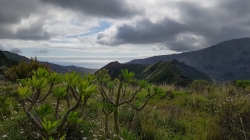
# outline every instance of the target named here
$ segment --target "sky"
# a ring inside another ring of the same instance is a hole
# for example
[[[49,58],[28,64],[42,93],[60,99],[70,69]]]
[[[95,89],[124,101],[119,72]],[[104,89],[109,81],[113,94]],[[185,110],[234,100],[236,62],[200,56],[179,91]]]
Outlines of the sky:
[[[0,0],[0,49],[23,55],[29,58],[36,57],[41,61],[46,61],[62,65],[73,65],[90,68],[99,68],[112,61],[117,61],[124,63],[134,59],[139,59],[157,55],[162,55],[199,50],[216,44],[231,39],[250,37],[250,0]]]

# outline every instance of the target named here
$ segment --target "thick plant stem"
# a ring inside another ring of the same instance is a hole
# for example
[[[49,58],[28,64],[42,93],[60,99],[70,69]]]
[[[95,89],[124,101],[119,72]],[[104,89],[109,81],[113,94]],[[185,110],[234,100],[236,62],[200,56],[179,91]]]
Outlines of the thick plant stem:
[[[131,128],[132,131],[136,130],[136,127],[139,123],[138,111],[136,111],[132,121]]]
[[[55,117],[57,121],[58,119],[58,115],[60,102],[60,99],[58,97],[57,102],[55,112]]]
[[[118,136],[119,133],[119,129],[118,116],[118,107],[116,107],[114,111],[114,121],[115,129]]]
[[[109,129],[108,125],[108,121],[109,115],[105,114],[105,128],[106,138],[109,139],[110,139]]]

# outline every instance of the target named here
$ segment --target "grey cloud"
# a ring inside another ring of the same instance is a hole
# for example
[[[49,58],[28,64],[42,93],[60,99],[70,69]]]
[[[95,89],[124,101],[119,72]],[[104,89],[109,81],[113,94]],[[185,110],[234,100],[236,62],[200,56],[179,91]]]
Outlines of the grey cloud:
[[[1,34],[0,35],[0,39],[12,39],[33,40],[40,40],[49,39],[50,37],[49,33],[45,32],[43,28],[45,18],[46,11],[45,7],[43,13],[39,13],[42,11],[39,11],[43,5],[38,1],[40,0],[21,0],[23,1],[17,0],[0,0],[0,30]],[[35,23],[31,23],[30,27],[25,27],[25,28],[21,26],[19,27],[15,30],[13,30],[13,26],[17,25],[21,25],[22,20],[28,19],[29,17],[33,15],[33,17],[36,13],[39,17],[35,17],[39,19]]]
[[[49,39],[50,37],[49,33],[45,32],[43,29],[43,22],[37,22],[34,24],[29,28],[22,28],[18,29],[15,35],[13,36],[19,39],[27,40],[31,39],[32,40],[40,40]]]
[[[117,32],[115,36],[115,40],[108,42],[102,41],[102,38],[106,35],[102,33],[98,34],[97,39],[98,43],[106,45],[118,45],[126,43],[135,44],[142,44],[159,43],[165,40],[165,41],[174,38],[172,37],[183,31],[185,31],[185,25],[183,25],[175,21],[168,18],[164,18],[162,21],[155,23],[151,22],[149,19],[145,18],[144,19],[137,21],[136,26],[125,24],[119,27],[117,27]]]
[[[219,4],[221,8],[225,10],[226,11],[228,11],[229,10],[231,15],[243,17],[244,16],[249,16],[250,8],[249,9],[250,5],[250,2],[247,0],[222,0]]]
[[[47,49],[44,49],[40,50],[34,50],[33,53],[38,54],[45,54],[49,53],[49,50]]]
[[[15,23],[19,22],[22,18],[26,18],[29,17],[32,12],[32,11],[36,11],[37,6],[37,0],[21,0],[23,1],[17,0],[0,0],[0,24],[6,24]]]
[[[75,11],[77,10],[84,13],[94,16],[104,17],[115,18],[128,18],[137,15],[141,15],[145,12],[143,8],[141,8],[138,6],[129,3],[124,0],[78,0],[41,0],[46,3],[50,3],[61,7],[70,9]]]
[[[12,48],[10,51],[10,52],[18,54],[21,54],[22,53],[20,49],[16,48]]]
[[[180,15],[180,19],[181,23],[173,20],[167,17],[162,20],[158,22],[154,23],[147,19],[139,20],[136,23],[136,25],[125,24],[117,28],[117,32],[110,37],[110,35],[104,32],[99,34],[96,39],[99,44],[109,45],[134,44],[150,44],[155,43],[160,44],[166,48],[171,50],[178,51],[188,51],[195,50],[210,46],[223,41],[233,39],[235,38],[250,37],[250,2],[247,0],[220,0],[215,6],[211,7],[204,7],[194,2],[187,2],[183,1],[179,2],[173,2],[171,6],[176,7]],[[182,39],[178,39],[178,35],[179,36],[183,34],[189,34]]]
[[[125,42],[140,44],[155,43],[161,42],[162,40],[166,40],[174,36],[183,31],[185,31],[185,25],[183,25],[175,21],[168,18],[166,18],[161,21],[157,23],[153,23],[149,20],[148,19],[144,19],[136,23],[136,26],[134,27],[128,25],[124,25],[118,28],[117,39],[122,40]]]
[[[189,31],[195,34],[201,35],[205,37],[207,42],[212,45],[219,42],[227,40],[236,38],[240,38],[250,36],[250,28],[249,23],[250,17],[250,9],[245,7],[250,7],[250,3],[245,0],[229,0],[225,1],[221,0],[219,4],[214,7],[210,8],[202,8],[193,3],[182,2],[178,4],[183,20],[187,23]]]

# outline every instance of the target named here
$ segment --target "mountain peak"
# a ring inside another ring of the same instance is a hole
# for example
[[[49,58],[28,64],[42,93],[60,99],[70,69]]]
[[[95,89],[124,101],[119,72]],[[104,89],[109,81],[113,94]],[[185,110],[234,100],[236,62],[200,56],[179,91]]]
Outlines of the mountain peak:
[[[109,63],[105,66],[103,67],[114,67],[120,65],[121,65],[118,61],[114,61]]]

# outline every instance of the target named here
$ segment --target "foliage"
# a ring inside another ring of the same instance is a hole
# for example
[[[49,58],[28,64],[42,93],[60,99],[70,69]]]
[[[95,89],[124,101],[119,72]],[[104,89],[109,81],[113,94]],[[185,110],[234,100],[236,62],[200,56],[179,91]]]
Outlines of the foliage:
[[[24,111],[32,123],[34,125],[38,128],[38,132],[45,140],[52,139],[63,139],[65,136],[67,131],[72,123],[77,123],[81,122],[79,115],[76,111],[79,107],[82,102],[86,102],[89,98],[95,91],[95,86],[92,84],[93,80],[93,76],[86,75],[82,78],[77,74],[73,72],[71,73],[67,73],[63,79],[61,75],[54,73],[50,73],[44,68],[37,68],[39,69],[33,72],[32,78],[27,78],[20,81],[21,86],[17,90],[19,94],[21,104]],[[66,111],[60,111],[60,104],[64,103],[66,99],[67,107]],[[55,108],[52,107],[51,100],[47,97],[54,95],[55,104]],[[59,86],[64,83],[66,87]],[[49,86],[49,89],[45,88]],[[36,104],[39,107],[35,107]],[[73,99],[69,98],[73,97]]]
[[[20,111],[19,110],[18,106],[17,108],[17,104],[18,103],[14,102],[16,94],[15,91],[14,93],[16,86],[14,85],[9,84],[11,83],[6,83],[2,85],[0,85],[0,120],[4,119],[1,117],[8,117],[6,118],[10,117],[13,111],[16,112]]]
[[[236,80],[235,83],[236,87],[239,87],[243,89],[243,90],[248,86],[250,85],[250,81],[248,80]]]
[[[100,91],[105,104],[104,105],[103,111],[106,115],[106,118],[113,110],[114,117],[113,122],[114,120],[114,127],[118,135],[120,131],[118,119],[119,111],[118,107],[119,108],[124,105],[127,104],[131,106],[137,113],[143,109],[151,98],[156,94],[160,94],[164,91],[162,89],[156,86],[153,86],[144,80],[142,80],[138,81],[138,86],[136,86],[133,81],[133,85],[131,85],[130,81],[132,81],[136,73],[130,72],[126,69],[124,70],[122,69],[118,79],[111,80],[111,78],[107,70],[103,69],[100,69],[96,75],[99,86]],[[136,97],[144,90],[148,93],[144,100],[140,99],[141,100],[140,104]],[[133,123],[137,120],[134,119],[137,119],[137,115],[136,114],[132,123]],[[133,87],[133,91],[130,91],[127,89],[131,87]],[[106,130],[108,126],[108,125],[107,121],[106,124]],[[106,134],[108,139],[109,138],[108,134]],[[108,104],[105,102],[107,102],[111,105],[106,105]],[[110,111],[104,111],[108,109]],[[115,108],[112,110],[110,109]],[[108,120],[107,117],[106,120]]]
[[[32,72],[33,70],[37,70],[39,68],[46,68],[44,69],[49,70],[49,66],[48,66],[44,64],[39,63],[37,59],[35,58],[36,59],[31,59],[29,63],[27,63],[24,61],[19,62],[19,64],[6,69],[4,72],[5,77],[9,80],[13,82],[14,82],[18,79],[29,78],[32,76]]]
[[[13,140],[29,139],[36,140],[41,140],[43,136],[46,139],[63,139],[67,140],[84,139],[111,139],[117,140],[121,139],[142,140],[162,140],[166,139],[177,140],[181,139],[185,140],[198,139],[249,139],[250,125],[250,121],[249,117],[250,113],[250,98],[247,86],[244,90],[232,84],[222,84],[218,85],[212,84],[204,85],[204,89],[196,93],[192,87],[186,88],[176,87],[172,85],[160,85],[161,88],[150,84],[144,80],[135,80],[133,74],[125,70],[121,73],[119,78],[111,80],[110,76],[104,71],[96,74],[96,79],[89,75],[81,76],[75,73],[67,74],[63,76],[56,73],[47,73],[44,69],[40,69],[34,72],[30,78],[19,80],[20,85],[18,86],[12,83],[4,83],[0,82],[0,109],[8,109],[4,115],[0,114],[0,139]],[[121,86],[119,103],[130,100],[134,93],[142,87],[142,89],[136,94],[131,102],[125,103],[117,107],[112,101],[116,104],[119,88]],[[64,122],[64,117],[68,110],[76,105],[80,96],[83,99],[77,109],[70,111]],[[119,132],[117,135],[116,131],[114,118],[116,109],[118,110],[117,119],[119,127]],[[101,92],[105,92],[110,100],[104,99]],[[93,96],[96,88],[100,90],[96,96]],[[14,99],[17,93],[19,94],[17,102]],[[58,128],[64,123],[64,130]],[[42,129],[35,123],[37,119]],[[155,92],[161,92],[149,98]],[[32,99],[37,100],[33,106]],[[22,110],[23,108],[27,108],[26,112]],[[40,93],[38,99],[35,97]],[[60,138],[56,135],[60,133]]]

